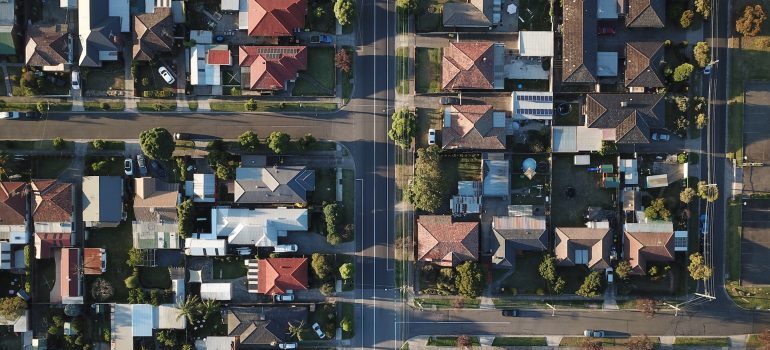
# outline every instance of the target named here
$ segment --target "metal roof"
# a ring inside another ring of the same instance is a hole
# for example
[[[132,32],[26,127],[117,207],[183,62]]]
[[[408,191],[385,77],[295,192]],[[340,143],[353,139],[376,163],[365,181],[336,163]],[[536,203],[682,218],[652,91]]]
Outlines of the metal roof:
[[[519,55],[525,57],[554,57],[554,32],[550,31],[519,31]]]

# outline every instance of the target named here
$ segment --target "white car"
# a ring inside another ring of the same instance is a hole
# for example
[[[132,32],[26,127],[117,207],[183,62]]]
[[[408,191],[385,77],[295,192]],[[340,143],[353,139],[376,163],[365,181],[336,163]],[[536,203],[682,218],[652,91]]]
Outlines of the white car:
[[[285,244],[283,245],[276,245],[275,248],[274,252],[279,253],[284,253],[297,252],[299,247],[295,244]]]
[[[130,158],[126,158],[124,161],[124,169],[125,175],[130,177],[133,176],[133,160]]]
[[[290,294],[280,294],[274,295],[274,301],[277,302],[290,302],[294,301],[295,297],[293,293],[288,293]]]
[[[159,67],[158,72],[166,82],[169,85],[174,83],[175,82],[175,78],[171,75],[167,68],[163,66]]]
[[[240,247],[236,248],[236,253],[237,251],[238,255],[244,256],[248,256],[252,254],[252,250],[248,247]]]
[[[278,347],[280,348],[278,349],[296,349],[298,348],[298,344],[296,343],[280,343]]]
[[[436,130],[434,129],[429,129],[428,134],[428,141],[429,145],[434,145],[436,142]]]
[[[20,113],[18,112],[0,112],[0,119],[6,119],[10,120],[15,119],[19,119],[20,115]]]
[[[611,285],[614,281],[614,272],[612,267],[610,267],[606,268],[607,283]]]
[[[79,72],[77,71],[73,71],[71,74],[71,79],[72,89],[75,90],[80,90],[80,85]]]
[[[325,333],[322,331],[320,326],[317,322],[312,325],[312,328],[320,339],[325,339],[326,337]]]
[[[601,330],[584,330],[584,336],[589,337],[599,338],[603,338],[605,336],[605,332]]]

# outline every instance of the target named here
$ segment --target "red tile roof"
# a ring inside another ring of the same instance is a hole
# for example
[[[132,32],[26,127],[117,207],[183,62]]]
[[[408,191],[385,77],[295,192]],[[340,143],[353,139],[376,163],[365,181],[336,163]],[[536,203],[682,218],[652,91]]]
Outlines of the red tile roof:
[[[452,266],[456,263],[470,260],[474,261],[478,259],[479,253],[479,222],[452,222],[452,217],[447,215],[423,215],[418,218],[418,259],[433,262],[443,266]]]
[[[22,225],[25,223],[26,207],[26,196],[23,194],[26,187],[26,183],[20,182],[0,182],[0,225]]]
[[[79,248],[66,248],[61,250],[60,267],[60,291],[62,298],[73,297],[78,297],[82,296],[80,288],[80,276],[78,272],[80,263]]]
[[[47,259],[52,257],[51,253],[54,248],[67,247],[72,246],[71,233],[41,233],[37,232],[34,237],[35,241],[36,259]]]
[[[308,258],[269,258],[258,261],[259,272],[258,273],[258,293],[272,295],[283,294],[288,290],[304,290],[308,288]]]
[[[242,67],[249,67],[249,77],[248,87],[253,90],[281,90],[285,89],[287,81],[294,80],[297,76],[298,71],[307,69],[307,48],[304,46],[239,46],[239,65]]]
[[[645,275],[647,271],[647,262],[671,262],[675,260],[674,251],[675,251],[674,232],[630,232],[626,231],[625,235],[624,250],[631,265],[633,274],[641,275]]]
[[[442,88],[446,90],[465,89],[494,89],[494,45],[490,42],[452,42],[449,46],[445,48],[442,63]]]
[[[31,186],[34,193],[34,199],[32,203],[33,218],[35,222],[71,222],[73,210],[72,197],[72,185],[68,183],[63,183],[56,180],[32,180]]]
[[[506,149],[505,127],[494,126],[494,115],[491,105],[453,105],[448,107],[450,110],[450,125],[444,125],[442,136],[442,140],[443,148],[450,149],[464,148],[469,149]]]
[[[266,36],[270,37],[281,36],[289,36],[293,35],[293,30],[304,28],[305,22],[305,15],[307,11],[307,0],[249,0],[248,5],[248,34],[251,36]]]
[[[89,275],[98,275],[102,274],[102,264],[101,264],[103,252],[101,248],[83,248],[83,270],[84,274]]]
[[[210,49],[207,53],[207,64],[214,65],[231,65],[231,57],[229,49]]]

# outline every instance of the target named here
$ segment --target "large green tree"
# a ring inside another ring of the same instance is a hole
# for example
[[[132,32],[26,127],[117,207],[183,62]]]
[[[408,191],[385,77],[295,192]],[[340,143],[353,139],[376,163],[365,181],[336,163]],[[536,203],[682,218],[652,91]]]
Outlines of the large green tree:
[[[288,146],[290,141],[290,136],[285,133],[277,131],[273,131],[268,137],[266,141],[269,148],[275,152],[276,154],[280,154],[284,152]]]
[[[353,0],[336,0],[334,6],[334,10],[335,16],[340,24],[344,26],[352,23],[356,16],[356,2]]]
[[[330,263],[325,255],[318,253],[313,253],[311,256],[311,265],[314,273],[318,280],[322,281],[327,279],[332,276],[333,271]]]
[[[602,285],[601,276],[598,271],[593,271],[586,277],[583,283],[580,287],[576,292],[576,294],[581,296],[588,297],[594,297],[599,296],[599,291]]]
[[[653,200],[647,208],[645,208],[645,215],[647,219],[652,220],[668,221],[670,219],[671,215],[670,211],[665,207],[665,198],[658,198]]]
[[[189,237],[190,234],[193,229],[193,214],[194,207],[193,202],[190,198],[181,203],[178,207],[178,231],[179,235],[183,238]]]
[[[683,63],[676,67],[673,74],[673,78],[675,82],[681,82],[685,81],[689,79],[694,69],[693,65],[689,63]]]
[[[441,205],[446,191],[446,185],[444,175],[441,171],[441,158],[439,146],[432,145],[425,149],[419,149],[417,152],[417,159],[415,165],[415,176],[411,185],[409,193],[409,201],[419,209],[431,212],[436,212]]]
[[[479,296],[483,288],[483,274],[481,269],[477,263],[472,261],[467,261],[457,266],[456,270],[457,272],[455,282],[459,295],[469,298],[474,298]]]
[[[713,202],[718,199],[719,193],[718,186],[715,184],[708,184],[704,181],[699,181],[697,185],[697,191],[699,196],[709,202]]]
[[[252,152],[256,151],[260,143],[257,134],[249,130],[240,135],[238,139],[240,145],[242,150],[248,152]]]
[[[392,118],[391,127],[388,133],[389,138],[394,141],[394,143],[404,149],[409,148],[416,132],[416,118],[415,114],[407,109],[403,108],[393,113]]]
[[[749,5],[745,7],[742,16],[736,19],[736,23],[735,25],[736,31],[744,36],[757,36],[761,31],[761,27],[763,23],[767,18],[767,16],[761,4],[757,4],[755,5]]]
[[[704,19],[708,19],[710,17],[711,11],[711,0],[695,0],[695,6],[696,12],[697,12],[702,15]]]
[[[144,154],[153,159],[162,160],[167,160],[171,158],[175,147],[175,143],[172,136],[166,128],[154,128],[149,130],[143,131],[140,135],[140,145]]]
[[[689,255],[689,261],[688,270],[691,276],[695,280],[705,280],[709,279],[713,275],[713,271],[710,267],[706,265],[704,257],[700,253],[696,253]]]
[[[695,59],[697,63],[700,67],[706,67],[711,61],[710,52],[710,48],[707,42],[699,42],[695,44],[693,50],[693,54]]]
[[[0,298],[0,316],[6,319],[10,320],[14,320],[22,315],[23,311],[27,308],[27,304],[22,298],[15,296],[10,296],[12,297]]]

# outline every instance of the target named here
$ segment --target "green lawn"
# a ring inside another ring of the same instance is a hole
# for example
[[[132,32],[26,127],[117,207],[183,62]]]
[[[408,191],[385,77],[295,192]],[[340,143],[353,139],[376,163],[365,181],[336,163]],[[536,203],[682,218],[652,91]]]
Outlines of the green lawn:
[[[336,332],[336,327],[339,325],[336,305],[332,303],[321,303],[316,305],[316,310],[310,317],[310,324],[317,322],[326,335],[326,339],[330,339],[334,337]],[[319,340],[315,332],[311,331],[309,325],[308,326],[309,331],[306,334],[306,338],[310,338],[307,340]]]
[[[140,111],[159,112],[163,112],[176,111],[177,107],[176,99],[173,101],[167,101],[145,102],[141,101],[137,102],[137,109]]]
[[[114,156],[110,157],[106,156],[87,156],[85,160],[85,175],[90,176],[122,176],[124,173],[123,163],[124,159],[122,157]],[[94,169],[92,165],[105,160],[106,166],[98,171]]]
[[[343,222],[346,224],[355,224],[355,175],[354,170],[344,169],[342,174],[343,190],[342,194],[343,196]]]
[[[36,157],[31,161],[32,171],[32,177],[38,179],[55,179],[65,170],[69,167],[72,162],[72,158],[44,158]]]
[[[396,50],[396,89],[397,93],[402,94],[409,94],[409,81],[408,72],[409,56],[408,47],[397,47]]]
[[[336,82],[336,69],[334,63],[334,49],[330,47],[312,47],[308,49],[308,66],[307,70],[300,72],[298,77],[295,82],[294,88],[292,92],[292,96],[333,96],[335,92]]]
[[[535,294],[538,289],[545,291],[547,287],[546,283],[539,274],[538,267],[543,258],[543,254],[539,252],[524,252],[516,257],[516,267],[515,272],[504,280],[500,287],[504,289],[500,291],[501,295]],[[503,274],[506,270],[493,270],[496,279]]]
[[[770,309],[770,287],[757,287],[739,286],[737,281],[729,281],[726,285],[727,292],[732,298],[734,302],[743,308],[750,309]]]
[[[115,228],[111,228],[89,229],[89,236],[85,243],[86,247],[106,248],[107,252],[107,271],[100,276],[112,284],[115,290],[112,302],[126,302],[128,291],[124,283],[124,279],[128,277],[134,271],[125,264],[128,257],[128,251],[132,246],[132,233],[131,220],[134,219],[130,217]],[[90,290],[91,284],[96,277],[87,276],[86,290]]]
[[[325,202],[329,203],[336,201],[336,174],[334,168],[320,168],[315,170],[315,190],[310,195],[309,202],[320,207]]]
[[[125,110],[125,103],[122,101],[111,101],[107,102],[91,101],[86,101],[83,103],[86,111],[121,111]],[[106,109],[102,107],[107,107]],[[106,103],[106,105],[103,104]]]
[[[188,101],[188,107],[190,110],[191,111],[197,111],[198,107],[198,102],[196,101]]]
[[[459,337],[444,337],[438,336],[440,337],[429,337],[427,343],[428,346],[449,347],[456,347],[458,346],[457,342]],[[480,345],[478,337],[470,337],[471,346],[478,346]]]
[[[670,266],[670,270],[664,274],[666,276],[654,280],[648,276],[632,276],[623,281],[617,281],[617,285],[618,295],[656,296],[682,295],[686,293],[685,286],[689,277],[688,273],[684,264],[674,262],[670,264],[657,264],[649,263],[647,267],[648,269],[655,265],[662,274],[665,266]]]
[[[257,107],[255,111],[260,112],[273,111],[296,112],[329,112],[337,109],[337,103],[297,103],[289,102],[285,103],[281,102],[265,101],[256,101]],[[211,102],[210,107],[212,111],[237,112],[243,112],[247,110],[244,108],[245,101],[243,102]]]
[[[50,302],[50,292],[54,285],[56,277],[55,264],[53,259],[38,260],[34,259],[34,255],[32,256],[34,263],[35,261],[33,288],[33,300],[37,302]]]
[[[583,226],[585,220],[584,216],[588,206],[597,206],[607,209],[613,208],[612,192],[601,187],[601,174],[589,173],[586,166],[573,166],[574,159],[573,155],[553,155],[552,178],[552,223],[554,227],[562,226],[567,227]],[[575,189],[576,195],[572,198],[568,198],[565,193],[570,186]],[[599,164],[594,161],[591,165],[595,166]]]
[[[674,342],[674,346],[707,346],[722,347],[726,347],[730,346],[729,338],[725,337],[676,337]]]
[[[628,348],[628,344],[633,340],[642,337],[620,338],[597,338],[575,337],[563,337],[559,345],[561,347],[580,347],[589,339],[594,342],[600,342],[604,348],[613,349],[624,349]],[[656,337],[649,337],[648,339],[654,344],[655,348],[659,347],[660,343],[660,339]]]
[[[742,206],[740,202],[736,202],[730,201],[727,207],[727,230],[726,249],[727,253],[726,266],[726,271],[729,280],[737,280],[740,278],[741,264],[741,234]]]
[[[428,141],[428,131],[432,128],[437,131],[436,143],[441,146],[441,138],[443,119],[443,110],[438,108],[437,109],[417,108],[416,112],[417,124],[416,147],[419,148],[424,148],[429,146]]]
[[[140,267],[139,273],[139,277],[142,287],[146,288],[150,288],[167,289],[171,287],[171,281],[168,267]]]
[[[554,124],[558,126],[575,126],[579,125],[580,113],[579,109],[580,105],[577,103],[569,103],[571,108],[568,114],[564,115],[558,115],[558,111],[554,117]]]
[[[124,63],[121,61],[111,62],[107,61],[102,63],[102,67],[90,69],[87,70],[87,74],[83,74],[83,90],[92,91],[104,92],[110,90],[122,90],[125,88],[124,73]]]
[[[433,93],[441,91],[441,75],[442,49],[438,48],[429,48],[417,47],[415,53],[415,89],[417,93]]]
[[[327,33],[335,33],[336,21],[334,16],[333,7],[334,1],[328,0],[316,1],[313,6],[309,10],[306,16],[307,20],[307,26],[312,31]],[[318,16],[319,13],[322,16]]]
[[[8,102],[0,99],[0,111],[32,111],[37,109],[37,102]],[[45,104],[50,107],[50,111],[71,111],[72,107],[72,103],[68,102],[61,102],[51,101],[50,104]]]
[[[103,140],[104,142],[103,149],[101,150],[108,151],[124,151],[125,149],[125,141],[117,141]],[[88,142],[88,150],[89,152],[96,151],[94,147],[92,142]]]
[[[438,309],[443,309],[459,307],[468,308],[479,308],[480,304],[480,299],[476,298],[454,298],[450,299],[440,298],[442,299],[436,298],[424,297],[426,298],[415,298],[415,302],[422,306],[423,309],[429,309],[434,306]]]
[[[232,258],[216,258],[213,262],[213,275],[215,279],[233,279],[242,277],[246,275],[247,269],[245,265],[243,260],[237,259],[233,261],[229,260]]]
[[[444,175],[445,182],[448,190],[439,212],[444,212],[448,213],[449,209],[449,199],[457,190],[458,181],[481,181],[481,159],[479,154],[469,154],[455,155],[443,154],[441,161],[441,168]]]
[[[354,304],[350,303],[340,303],[342,310],[342,320],[347,318],[355,323],[356,321]],[[342,336],[343,339],[349,339],[353,337],[355,333],[354,334],[355,325],[353,330],[349,332],[343,331]]]
[[[547,346],[546,339],[543,337],[495,337],[492,346]]]
[[[446,2],[459,2],[452,0],[432,0],[430,1],[423,1],[419,2],[420,6],[415,12],[415,28],[417,32],[423,32],[444,31],[442,17],[443,19],[443,7]]]
[[[25,140],[4,140],[0,142],[0,150],[12,150],[16,149],[23,150],[46,150],[55,151],[51,140],[39,140],[35,141]],[[74,141],[65,141],[64,147],[60,151],[70,151],[74,149]]]

